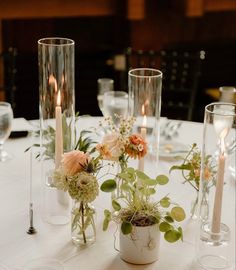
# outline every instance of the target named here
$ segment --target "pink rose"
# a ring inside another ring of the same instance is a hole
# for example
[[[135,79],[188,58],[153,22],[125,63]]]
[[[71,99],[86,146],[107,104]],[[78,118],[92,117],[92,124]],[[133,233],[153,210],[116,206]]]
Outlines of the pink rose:
[[[101,144],[98,144],[96,148],[100,153],[102,155],[103,159],[115,161],[119,160],[119,158],[122,154],[123,153],[125,148],[124,144],[120,138],[120,137],[119,133],[113,132],[113,133],[105,135]]]
[[[74,150],[70,152],[64,154],[62,160],[62,166],[64,171],[66,175],[71,176],[72,176],[78,173],[79,172],[83,171],[84,166],[88,163],[91,159],[89,155],[81,151],[77,150]]]

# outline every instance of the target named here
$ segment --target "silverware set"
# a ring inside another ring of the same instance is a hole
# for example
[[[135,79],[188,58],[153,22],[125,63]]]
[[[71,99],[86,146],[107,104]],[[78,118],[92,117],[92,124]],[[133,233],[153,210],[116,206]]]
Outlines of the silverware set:
[[[179,122],[175,121],[168,121],[162,125],[161,128],[160,136],[162,137],[166,140],[172,140],[173,137],[177,137],[178,135],[178,131],[182,124],[182,123],[180,120]]]

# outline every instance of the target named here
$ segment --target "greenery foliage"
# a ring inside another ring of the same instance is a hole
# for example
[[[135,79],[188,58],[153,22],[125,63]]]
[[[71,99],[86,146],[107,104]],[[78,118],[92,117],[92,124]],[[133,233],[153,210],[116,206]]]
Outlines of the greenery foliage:
[[[169,242],[175,242],[180,239],[182,239],[182,228],[176,225],[176,222],[181,222],[185,217],[184,209],[172,202],[168,195],[165,196],[158,201],[153,201],[152,196],[156,193],[158,186],[165,185],[167,184],[169,180],[167,176],[163,175],[159,175],[154,179],[151,178],[143,172],[129,167],[124,169],[117,175],[122,180],[122,184],[118,187],[121,189],[120,196],[112,200],[112,206],[114,210],[113,212],[107,209],[104,212],[103,230],[107,229],[109,224],[112,220],[120,224],[121,224],[121,230],[123,234],[130,234],[134,226],[149,226],[155,224],[159,224],[159,230],[164,233],[165,240]],[[105,192],[113,192],[118,188],[115,179],[107,179],[101,186],[101,190]]]

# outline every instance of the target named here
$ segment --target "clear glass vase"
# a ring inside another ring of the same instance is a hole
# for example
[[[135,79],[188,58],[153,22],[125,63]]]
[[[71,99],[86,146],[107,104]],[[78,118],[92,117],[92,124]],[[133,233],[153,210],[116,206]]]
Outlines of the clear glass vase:
[[[136,133],[138,133],[147,141],[149,162],[154,162],[153,166],[156,166],[158,161],[160,120],[161,102],[162,80],[162,72],[158,70],[154,69],[146,68],[139,68],[130,70],[128,74],[129,92],[129,114],[136,117],[136,124],[134,127]],[[145,162],[143,157],[138,162],[138,169],[142,171],[145,169]]]
[[[200,219],[204,221],[208,219],[209,213],[209,205],[208,192],[205,192],[201,202],[200,208]],[[198,216],[198,191],[196,194],[196,198],[192,201],[190,213],[193,220],[196,220]]]
[[[219,102],[208,104],[205,108],[202,151],[201,162],[200,185],[198,198],[199,202],[198,211],[200,212],[200,207],[206,193],[206,186],[208,187],[209,209],[208,220],[203,220],[199,219],[198,234],[196,244],[196,261],[200,269],[229,269],[235,260],[235,222],[236,218],[235,203],[235,186],[229,175],[228,161],[230,157],[231,143],[235,141],[236,113],[236,104]],[[211,160],[213,170],[209,170],[209,166],[206,160]],[[209,183],[209,172],[212,176]]]
[[[71,215],[71,233],[72,241],[76,246],[92,244],[96,241],[96,226],[95,221],[96,217],[96,213],[95,209],[93,205],[88,203],[80,202],[75,201],[74,204]]]

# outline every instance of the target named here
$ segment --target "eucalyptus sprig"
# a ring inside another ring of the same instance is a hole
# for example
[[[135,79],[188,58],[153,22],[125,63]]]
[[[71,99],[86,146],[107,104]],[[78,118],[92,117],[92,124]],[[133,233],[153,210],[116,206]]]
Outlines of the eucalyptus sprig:
[[[95,150],[94,144],[98,143],[94,141],[88,136],[93,132],[89,130],[84,130],[80,132],[79,138],[77,139],[78,135],[77,134],[76,124],[79,119],[79,113],[77,112],[74,119],[72,118],[68,121],[65,113],[62,114],[62,122],[63,144],[63,152],[67,152],[71,150],[72,146],[74,150],[78,150],[92,154]],[[42,146],[42,153],[39,152],[36,156],[37,160],[40,156],[45,160],[53,160],[55,153],[55,135],[56,131],[54,127],[49,124],[46,129],[42,133],[42,137],[44,138],[44,142]],[[24,151],[26,152],[32,148],[30,147],[40,147],[40,144],[35,143]],[[40,135],[40,130],[34,132],[38,138]]]
[[[201,164],[201,153],[196,143],[194,143],[180,165],[175,165],[171,167],[169,171],[170,173],[175,170],[180,170],[184,179],[184,183],[188,183],[197,191],[199,191],[200,176]],[[208,189],[213,185],[215,184],[215,165],[213,157],[209,155],[207,155],[204,160],[204,176],[205,180],[209,183],[207,189]]]
[[[185,214],[184,209],[172,202],[168,195],[165,196],[158,201],[153,201],[152,196],[156,193],[158,186],[166,185],[169,180],[167,176],[163,175],[158,175],[154,180],[141,171],[129,167],[124,169],[121,173],[117,174],[123,181],[119,187],[122,195],[112,200],[112,206],[116,214],[107,209],[104,212],[103,231],[108,228],[110,221],[114,221],[121,224],[121,230],[123,234],[130,234],[132,231],[134,226],[149,226],[157,223],[159,230],[164,233],[165,240],[169,242],[175,242],[182,238],[183,236],[181,227],[176,225],[175,223],[184,220]],[[105,192],[111,192],[117,189],[117,184],[115,179],[107,179],[101,186],[101,190]]]

